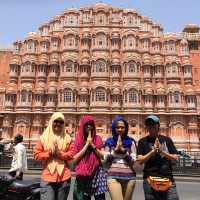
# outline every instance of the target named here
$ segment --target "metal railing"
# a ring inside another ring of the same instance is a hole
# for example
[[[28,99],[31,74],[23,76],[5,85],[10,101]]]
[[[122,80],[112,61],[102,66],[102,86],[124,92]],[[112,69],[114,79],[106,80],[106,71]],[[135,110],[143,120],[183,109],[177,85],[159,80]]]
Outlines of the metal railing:
[[[173,171],[174,175],[184,175],[189,176],[191,175],[200,176],[200,159],[195,158],[197,157],[192,158],[186,157],[181,157],[179,161],[173,164]],[[11,165],[12,157],[5,155],[0,155],[0,169],[9,169]],[[28,158],[28,169],[31,170],[41,170],[42,168],[42,163],[41,161],[37,161],[32,158]]]

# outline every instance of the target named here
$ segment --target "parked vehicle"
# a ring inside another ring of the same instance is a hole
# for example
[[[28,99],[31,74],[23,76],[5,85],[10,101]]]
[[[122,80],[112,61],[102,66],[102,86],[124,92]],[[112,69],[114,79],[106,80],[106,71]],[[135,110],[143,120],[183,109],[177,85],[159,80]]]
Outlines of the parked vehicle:
[[[183,167],[191,167],[195,166],[196,160],[194,156],[188,154],[184,151],[180,151],[178,152],[180,157],[179,163],[180,161],[180,166]]]
[[[8,175],[0,175],[0,200],[40,200],[40,180],[23,180],[25,181],[18,180]]]

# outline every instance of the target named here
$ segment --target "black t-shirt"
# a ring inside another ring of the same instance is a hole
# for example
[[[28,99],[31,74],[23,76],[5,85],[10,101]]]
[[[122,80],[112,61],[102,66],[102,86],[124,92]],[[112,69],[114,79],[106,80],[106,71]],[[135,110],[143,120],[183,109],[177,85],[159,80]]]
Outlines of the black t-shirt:
[[[173,180],[172,169],[172,164],[170,160],[165,157],[163,157],[159,154],[156,153],[156,154],[152,156],[149,160],[145,162],[143,178],[147,178],[149,176],[157,176],[169,178]],[[146,137],[140,139],[138,143],[137,154],[140,155],[145,155],[151,151],[156,139],[155,137],[146,136]],[[177,154],[177,151],[171,138],[167,137],[168,136],[159,135],[158,138],[161,144],[161,150],[167,152],[168,152],[171,154]]]

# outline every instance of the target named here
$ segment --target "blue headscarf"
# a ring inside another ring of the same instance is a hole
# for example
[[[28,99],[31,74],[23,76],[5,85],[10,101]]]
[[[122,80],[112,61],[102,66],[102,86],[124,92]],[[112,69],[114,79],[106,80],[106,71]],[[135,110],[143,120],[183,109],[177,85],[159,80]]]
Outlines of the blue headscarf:
[[[118,138],[118,134],[116,132],[116,128],[118,121],[123,121],[125,125],[125,132],[123,136],[122,137],[122,143],[124,148],[130,148],[133,142],[135,143],[134,139],[128,136],[128,122],[121,116],[117,116],[112,122],[112,137],[108,138],[105,143],[105,146],[114,147],[117,145]]]

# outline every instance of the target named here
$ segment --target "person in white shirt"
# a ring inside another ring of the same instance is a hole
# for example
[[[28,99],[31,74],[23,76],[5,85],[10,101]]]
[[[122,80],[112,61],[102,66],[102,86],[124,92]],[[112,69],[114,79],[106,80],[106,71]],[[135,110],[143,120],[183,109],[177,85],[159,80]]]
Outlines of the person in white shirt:
[[[26,149],[24,145],[22,144],[23,140],[23,136],[21,134],[17,134],[14,138],[13,157],[10,170],[9,169],[9,174],[17,179],[22,180],[23,178],[23,174],[27,169],[27,162]]]

